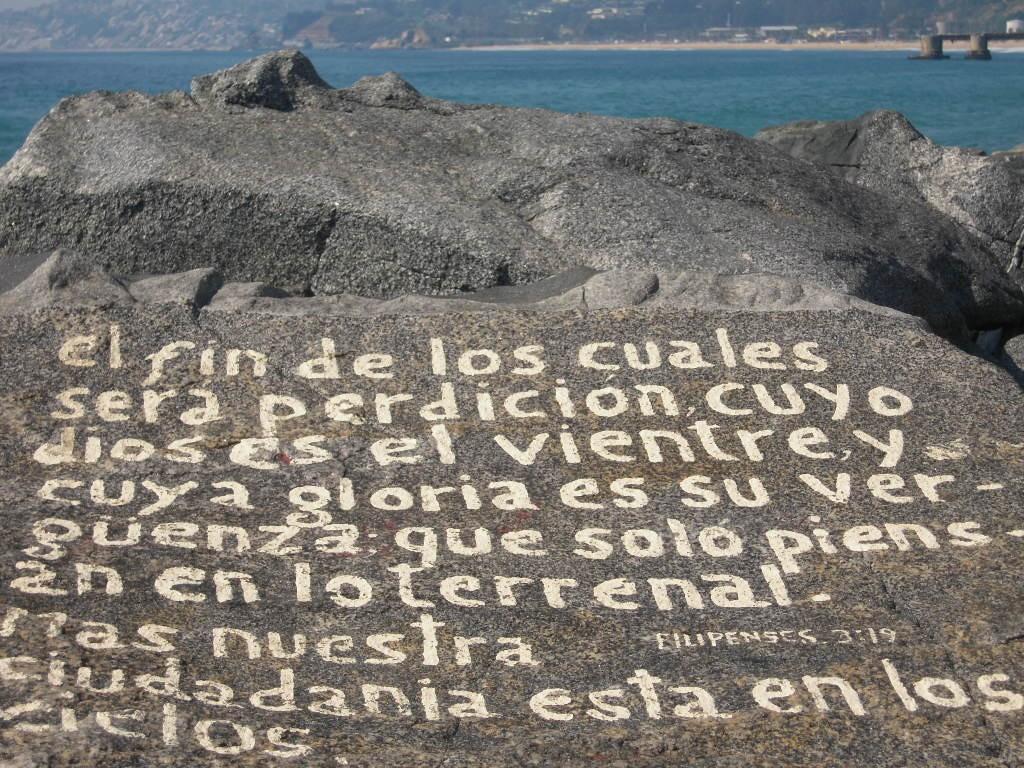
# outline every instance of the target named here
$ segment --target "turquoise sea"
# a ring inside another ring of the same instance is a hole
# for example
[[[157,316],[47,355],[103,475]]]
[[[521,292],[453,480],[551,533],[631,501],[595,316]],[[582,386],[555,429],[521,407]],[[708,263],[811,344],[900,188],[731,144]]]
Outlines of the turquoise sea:
[[[948,61],[909,61],[906,52],[742,51],[315,51],[308,52],[325,80],[340,88],[364,75],[396,70],[427,95],[471,102],[501,103],[624,116],[669,116],[729,128],[749,135],[766,125],[800,119],[844,119],[872,109],[889,108],[905,112],[922,132],[939,142],[994,151],[1024,144],[1024,52],[997,52],[990,62],[964,61],[960,52]],[[8,160],[34,125],[62,96],[96,89],[157,91],[187,88],[191,76],[225,68],[257,53],[239,52],[0,54],[0,163]]]

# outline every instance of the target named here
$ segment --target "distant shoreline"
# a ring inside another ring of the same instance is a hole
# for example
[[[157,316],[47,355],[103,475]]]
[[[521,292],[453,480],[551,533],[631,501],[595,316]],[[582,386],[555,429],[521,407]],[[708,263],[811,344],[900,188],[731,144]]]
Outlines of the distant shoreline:
[[[27,48],[23,49],[8,49],[0,50],[0,55],[53,54],[103,54],[122,53],[126,54],[137,53],[230,53],[235,52],[250,53],[246,51],[235,51],[231,49],[205,49],[183,48],[107,48],[103,49],[91,48]]]
[[[919,41],[915,39],[862,42],[802,42],[786,43],[764,42],[719,42],[697,41],[663,42],[567,43],[534,43],[461,46],[451,50],[470,51],[702,51],[728,51],[732,50],[792,52],[797,51],[850,51],[854,52],[893,51],[915,52],[919,50]],[[990,51],[1024,51],[1021,46],[998,46],[990,44]],[[969,45],[946,42],[946,49],[953,52],[966,51]]]
[[[461,46],[454,49],[465,51],[547,51],[551,50],[582,51],[648,50],[655,51],[716,50],[827,51],[860,51],[919,50],[918,40],[901,40],[899,41],[792,43],[752,42],[711,42],[707,41],[586,43],[588,42],[502,44]]]

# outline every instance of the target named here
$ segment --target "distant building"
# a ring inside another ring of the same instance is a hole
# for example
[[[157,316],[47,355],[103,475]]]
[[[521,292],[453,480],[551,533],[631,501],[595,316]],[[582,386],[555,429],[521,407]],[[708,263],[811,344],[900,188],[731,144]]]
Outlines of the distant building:
[[[1024,33],[1024,20],[1020,19],[1008,20],[1006,26],[1006,32],[1011,34],[1020,33]]]
[[[701,36],[710,40],[725,40],[731,38],[735,31],[732,27],[712,27],[704,30],[701,34]]]
[[[734,27],[712,27],[705,30],[700,34],[704,38],[713,41],[742,42],[750,40],[755,30],[746,28]]]
[[[792,40],[798,37],[800,32],[800,28],[793,25],[782,25],[780,26],[763,26],[758,29],[759,36],[766,39],[770,39],[778,41],[787,41]]]
[[[836,36],[837,40],[850,42],[866,42],[871,41],[877,38],[878,30],[873,28],[857,28],[849,29],[839,30]]]
[[[830,40],[835,38],[839,30],[833,27],[821,27],[814,29],[808,29],[808,35],[809,37],[816,40]]]
[[[878,35],[878,30],[874,28],[863,28],[841,29],[829,27],[823,27],[821,28],[808,30],[808,36],[814,40],[823,41],[848,42],[867,42],[877,39]]]

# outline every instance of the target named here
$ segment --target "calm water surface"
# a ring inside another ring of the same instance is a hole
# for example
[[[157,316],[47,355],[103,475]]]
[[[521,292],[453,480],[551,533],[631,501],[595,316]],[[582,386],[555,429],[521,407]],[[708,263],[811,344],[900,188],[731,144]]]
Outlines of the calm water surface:
[[[1024,143],[1024,52],[997,53],[990,63],[959,60],[910,62],[904,52],[745,51],[527,52],[412,51],[370,52],[311,51],[310,55],[325,80],[340,88],[365,75],[395,70],[428,95],[462,101],[500,103],[623,116],[668,116],[725,127],[750,135],[766,125],[801,119],[843,119],[872,109],[889,108],[906,113],[920,130],[941,143],[998,150]],[[157,91],[187,88],[192,76],[227,67],[255,54],[243,52],[191,52],[185,53],[0,54],[0,163],[8,160],[34,125],[62,96],[99,89]]]

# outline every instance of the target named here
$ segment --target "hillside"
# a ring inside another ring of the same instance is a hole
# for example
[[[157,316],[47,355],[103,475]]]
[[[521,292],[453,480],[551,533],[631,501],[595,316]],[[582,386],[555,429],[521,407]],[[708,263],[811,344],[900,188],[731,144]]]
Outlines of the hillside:
[[[280,41],[282,16],[300,4],[290,1],[246,0],[57,0],[36,8],[0,13],[0,50],[132,49],[218,49],[251,48],[276,45]]]
[[[1024,0],[814,0],[701,0],[517,0],[508,3],[497,0],[336,0],[288,0],[284,2],[229,0],[57,0],[38,8],[0,13],[0,50],[79,49],[235,49],[271,47],[287,42],[318,46],[440,46],[487,42],[695,39],[707,28],[794,25],[801,27],[871,28],[881,36],[912,36],[933,28],[941,20],[955,29],[1001,30],[1007,19],[1024,16]]]

